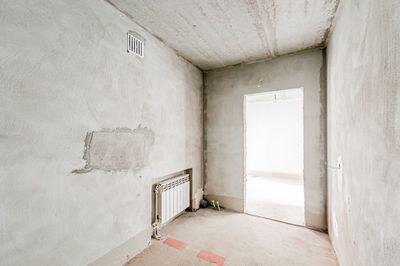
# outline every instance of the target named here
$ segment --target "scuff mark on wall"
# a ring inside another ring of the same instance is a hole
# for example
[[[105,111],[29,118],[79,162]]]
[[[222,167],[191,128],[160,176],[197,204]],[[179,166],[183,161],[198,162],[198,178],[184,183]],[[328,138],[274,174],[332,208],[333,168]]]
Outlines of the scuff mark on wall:
[[[118,171],[131,169],[136,171],[142,168],[145,164],[151,147],[154,142],[155,137],[153,132],[147,128],[145,128],[139,127],[133,130],[128,128],[105,129],[100,131],[91,131],[87,133],[85,140],[85,146],[83,158],[86,162],[86,165],[81,169],[72,170],[72,173],[80,174],[89,172],[94,169],[97,169],[105,171]]]

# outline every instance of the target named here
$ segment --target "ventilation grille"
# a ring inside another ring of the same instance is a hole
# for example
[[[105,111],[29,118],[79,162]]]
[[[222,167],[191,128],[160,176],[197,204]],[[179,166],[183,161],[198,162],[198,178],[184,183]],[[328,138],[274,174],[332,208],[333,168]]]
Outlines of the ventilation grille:
[[[144,57],[144,43],[138,35],[133,32],[128,32],[127,35],[127,51],[128,53],[132,53],[141,57]]]

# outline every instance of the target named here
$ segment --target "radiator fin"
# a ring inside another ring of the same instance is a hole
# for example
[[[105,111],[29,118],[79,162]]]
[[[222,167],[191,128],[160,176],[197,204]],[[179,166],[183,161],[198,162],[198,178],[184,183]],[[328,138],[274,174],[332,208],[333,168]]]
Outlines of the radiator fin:
[[[162,224],[166,223],[175,217],[180,213],[190,206],[190,179],[188,174],[169,179],[158,184],[159,190],[160,195],[158,199],[158,204],[159,208],[158,213],[161,219],[160,223]]]

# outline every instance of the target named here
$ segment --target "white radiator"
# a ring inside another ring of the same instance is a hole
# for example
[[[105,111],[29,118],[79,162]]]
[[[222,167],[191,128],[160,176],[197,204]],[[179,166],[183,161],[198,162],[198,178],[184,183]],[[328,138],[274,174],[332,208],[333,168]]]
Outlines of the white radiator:
[[[165,224],[176,216],[190,206],[190,181],[189,174],[187,174],[168,179],[157,184],[156,185],[156,207],[156,222],[160,224]]]

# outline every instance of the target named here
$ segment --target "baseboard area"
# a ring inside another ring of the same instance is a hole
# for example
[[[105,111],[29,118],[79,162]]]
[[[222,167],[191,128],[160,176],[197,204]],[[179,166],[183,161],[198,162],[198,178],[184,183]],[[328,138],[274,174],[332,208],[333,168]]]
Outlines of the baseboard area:
[[[244,204],[243,199],[241,199],[233,197],[218,195],[214,195],[210,194],[212,195],[206,195],[205,198],[211,203],[212,200],[217,201],[221,204],[219,205],[223,207],[226,209],[238,212],[244,212]]]
[[[307,210],[307,206],[305,206],[306,210],[305,211],[305,221],[306,227],[311,229],[320,231],[325,232],[327,232],[327,223],[326,218],[324,215],[324,213],[315,213],[308,211]]]
[[[148,247],[151,243],[151,237],[152,229],[150,228],[141,232],[121,245],[113,249],[100,258],[89,264],[89,266],[121,266],[125,264],[135,256]]]

